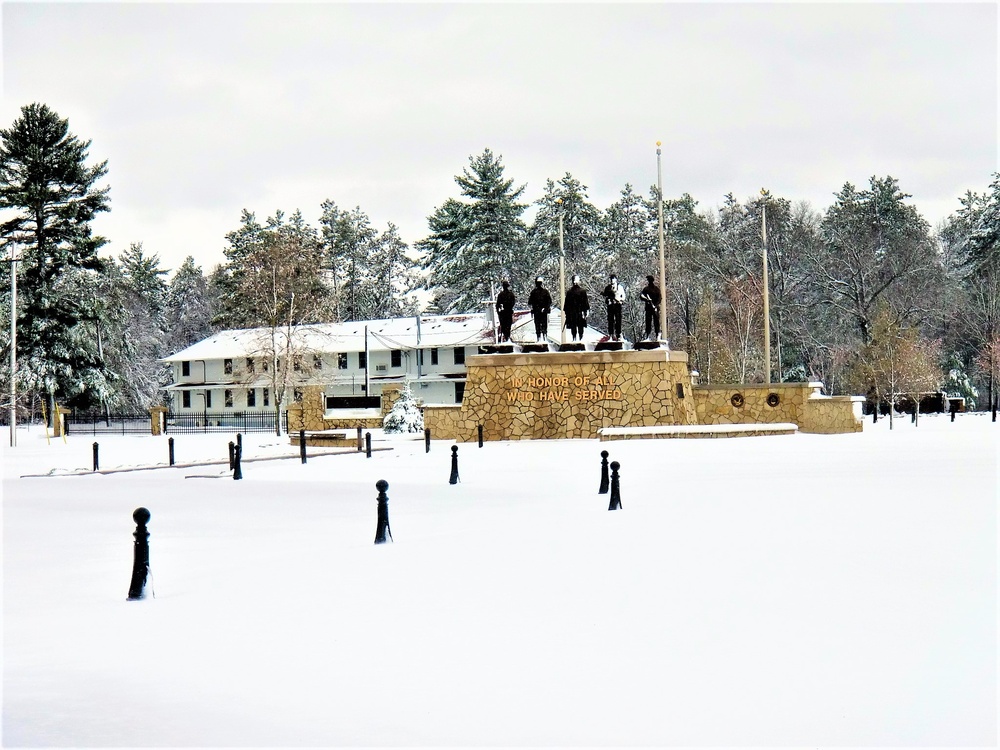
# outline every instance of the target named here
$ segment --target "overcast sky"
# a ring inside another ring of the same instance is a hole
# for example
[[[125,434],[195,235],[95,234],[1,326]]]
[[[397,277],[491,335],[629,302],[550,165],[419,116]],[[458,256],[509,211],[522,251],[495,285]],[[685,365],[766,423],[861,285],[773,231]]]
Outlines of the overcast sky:
[[[669,197],[688,192],[704,207],[718,206],[727,192],[745,200],[766,186],[773,194],[825,208],[845,181],[864,187],[872,175],[893,175],[932,225],[957,209],[965,190],[984,191],[998,167],[997,4],[672,4],[72,4],[3,2],[3,127],[30,101],[44,102],[68,120],[75,135],[92,140],[91,160],[108,159],[112,210],[94,224],[116,255],[137,241],[173,269],[189,254],[208,271],[223,258],[224,234],[238,226],[241,208],[265,216],[298,208],[314,224],[326,198],[345,208],[362,207],[380,230],[393,221],[410,244],[427,235],[427,218],[445,199],[459,196],[453,177],[486,147],[501,155],[509,177],[526,186],[526,203],[541,197],[545,180],[570,172],[588,186],[591,200],[603,210],[629,182],[644,194],[656,181],[655,141],[662,140],[664,193]]]

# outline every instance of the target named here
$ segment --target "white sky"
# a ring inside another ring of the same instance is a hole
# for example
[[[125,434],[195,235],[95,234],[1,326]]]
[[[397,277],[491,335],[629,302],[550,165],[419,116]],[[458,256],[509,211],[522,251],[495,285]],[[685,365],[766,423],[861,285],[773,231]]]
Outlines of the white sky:
[[[94,224],[115,255],[137,240],[173,269],[190,253],[207,271],[223,259],[224,234],[238,225],[241,208],[265,216],[298,208],[315,224],[324,198],[346,208],[360,206],[381,230],[392,220],[410,244],[427,235],[426,217],[448,197],[458,197],[454,176],[486,146],[502,156],[509,177],[527,185],[526,203],[540,198],[545,180],[570,172],[589,186],[590,199],[603,210],[629,181],[644,194],[656,180],[655,141],[663,140],[664,194],[691,193],[703,207],[717,206],[728,191],[743,200],[766,186],[773,194],[825,208],[846,180],[864,187],[871,175],[894,175],[932,226],[953,211],[966,190],[984,191],[998,167],[997,4],[708,4],[103,4],[3,3],[3,127],[30,101],[44,102],[68,119],[74,134],[93,140],[91,160],[108,159],[113,210]]]

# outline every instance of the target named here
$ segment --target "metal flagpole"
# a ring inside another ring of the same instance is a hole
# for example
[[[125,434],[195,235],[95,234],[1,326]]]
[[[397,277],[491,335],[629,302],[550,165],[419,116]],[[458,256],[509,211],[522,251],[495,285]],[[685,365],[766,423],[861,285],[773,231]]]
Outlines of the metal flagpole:
[[[562,204],[562,198],[557,198],[555,203],[559,204],[560,211],[559,216],[559,239],[560,261],[560,292],[559,305],[561,313],[561,335],[560,341],[563,346],[566,342],[566,320],[564,307],[566,290],[565,289],[565,269],[564,236]]]
[[[766,218],[766,207],[767,191],[762,188],[760,193],[763,197],[762,206],[762,222],[761,226],[762,242],[762,251],[763,315],[764,357],[765,384],[771,385],[770,354],[769,297],[768,262],[767,253]]]
[[[662,172],[661,163],[661,142],[657,140],[657,184],[659,259],[659,270],[661,290],[661,295],[659,316],[660,322],[660,340],[666,340],[666,314],[667,292],[666,282],[663,207]]]

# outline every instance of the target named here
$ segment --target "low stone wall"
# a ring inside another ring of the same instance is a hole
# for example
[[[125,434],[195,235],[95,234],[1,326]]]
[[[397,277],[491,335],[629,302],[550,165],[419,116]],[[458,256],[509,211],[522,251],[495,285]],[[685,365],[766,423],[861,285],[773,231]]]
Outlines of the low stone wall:
[[[859,409],[855,404],[864,400],[860,397],[828,397],[821,394],[822,382],[803,383],[710,385],[694,387],[694,392],[698,423],[709,425],[732,424],[752,424],[790,422],[798,425],[801,432],[833,433],[862,431],[863,424]]]
[[[859,396],[831,396],[813,395],[806,403],[800,429],[805,432],[828,434],[862,432],[864,423],[862,409],[866,398]]]
[[[290,404],[288,408],[288,430],[293,433],[303,429],[310,431],[317,431],[339,429],[355,429],[359,427],[366,429],[374,429],[381,428],[383,419],[401,395],[401,386],[396,384],[383,385],[380,415],[376,417],[343,417],[328,419],[325,415],[326,411],[323,392],[321,386],[307,386],[302,389],[303,395],[301,402]]]

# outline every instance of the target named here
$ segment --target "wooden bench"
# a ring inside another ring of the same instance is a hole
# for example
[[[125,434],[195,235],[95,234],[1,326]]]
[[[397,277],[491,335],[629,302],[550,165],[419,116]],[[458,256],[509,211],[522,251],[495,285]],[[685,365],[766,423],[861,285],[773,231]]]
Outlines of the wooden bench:
[[[598,432],[600,440],[652,439],[671,438],[711,438],[744,437],[770,435],[784,435],[793,434],[798,431],[798,425],[791,423],[772,423],[770,424],[728,424],[706,425],[662,425],[646,427],[613,427],[601,428]]]

